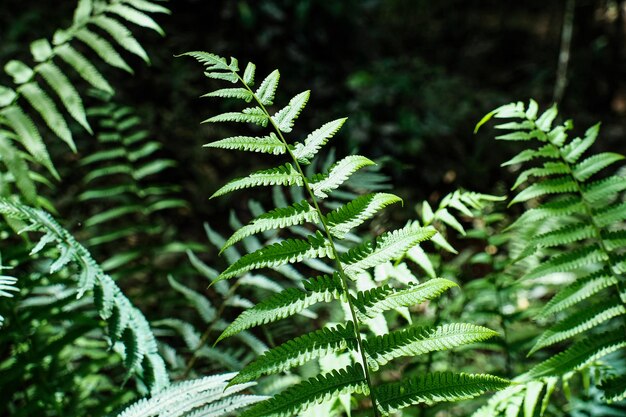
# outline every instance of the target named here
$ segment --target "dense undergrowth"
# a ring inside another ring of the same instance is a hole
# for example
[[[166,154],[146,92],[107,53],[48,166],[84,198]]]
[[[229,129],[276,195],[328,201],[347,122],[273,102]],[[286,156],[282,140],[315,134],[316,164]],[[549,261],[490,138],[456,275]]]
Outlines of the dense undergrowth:
[[[601,135],[599,124],[580,131],[571,120],[561,121],[555,105],[541,112],[535,100],[501,106],[478,123],[477,128],[497,118],[498,139],[518,142],[520,153],[502,165],[517,175],[509,205],[522,205],[518,211],[506,207],[507,197],[457,190],[433,202],[404,202],[374,160],[355,154],[337,155],[329,142],[345,140],[340,128],[350,120],[340,118],[309,127],[304,109],[314,91],[305,90],[282,103],[278,89],[281,73],[201,51],[183,54],[198,60],[207,79],[203,98],[222,101],[224,112],[209,116],[205,123],[227,123],[213,132],[229,132],[227,137],[212,137],[203,152],[239,152],[238,172],[257,159],[269,167],[249,174],[212,187],[216,198],[232,202],[231,216],[183,226],[204,229],[206,241],[184,241],[179,216],[185,217],[193,203],[173,174],[178,168],[133,108],[118,101],[107,75],[108,66],[133,74],[127,54],[150,61],[135,32],[150,30],[163,35],[157,16],[170,12],[160,2],[141,0],[80,0],[69,27],[30,44],[31,62],[11,60],[3,68],[14,84],[0,87],[1,226],[0,289],[0,409],[3,415],[96,416],[429,416],[440,415],[511,416],[622,415],[626,410],[626,244],[623,155],[593,150]],[[386,213],[415,206],[411,221],[398,225]],[[54,160],[69,149],[74,155],[70,165]],[[367,95],[370,90],[354,79],[352,87]]]

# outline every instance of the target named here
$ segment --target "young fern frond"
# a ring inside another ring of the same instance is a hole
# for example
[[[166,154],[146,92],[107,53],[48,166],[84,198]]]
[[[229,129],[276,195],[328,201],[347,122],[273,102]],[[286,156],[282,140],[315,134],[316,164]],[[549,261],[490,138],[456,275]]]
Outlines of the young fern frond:
[[[130,373],[139,376],[150,388],[152,392],[158,392],[170,383],[163,360],[158,352],[155,338],[145,317],[126,297],[110,276],[106,274],[91,256],[87,249],[77,242],[71,234],[60,225],[46,212],[4,199],[0,199],[0,213],[10,218],[18,219],[26,223],[25,232],[41,232],[43,236],[31,251],[31,255],[38,253],[50,244],[54,244],[59,251],[59,255],[49,267],[51,274],[71,264],[78,266],[78,298],[86,292],[93,290],[96,307],[101,317],[109,325],[109,337],[112,344],[120,346]]]
[[[346,313],[345,324],[294,339],[268,351],[256,361],[245,367],[235,381],[246,381],[268,374],[275,374],[327,354],[335,354],[347,351],[349,360],[329,369],[325,373],[295,385],[242,413],[242,417],[299,415],[315,403],[361,393],[370,397],[373,415],[378,416],[394,407],[400,408],[423,401],[451,400],[471,397],[490,389],[499,389],[507,385],[507,381],[488,376],[451,376],[442,378],[436,374],[428,374],[429,381],[424,387],[419,381],[406,401],[396,399],[396,388],[381,385],[380,390],[386,400],[377,401],[372,369],[361,333],[368,316],[378,316],[387,309],[404,308],[435,297],[455,284],[447,280],[437,279],[407,288],[384,287],[350,295],[354,280],[359,288],[362,274],[369,269],[403,257],[408,250],[436,235],[435,229],[414,222],[401,229],[384,233],[372,242],[366,242],[344,253],[338,251],[338,241],[382,208],[401,199],[390,194],[372,194],[354,200],[330,213],[324,213],[320,207],[320,201],[337,192],[355,172],[374,163],[363,156],[351,155],[335,163],[324,173],[315,172],[314,166],[305,174],[302,165],[309,164],[319,151],[340,129],[346,119],[329,122],[306,137],[303,143],[289,144],[284,135],[292,130],[295,121],[308,101],[310,92],[306,91],[293,97],[285,107],[272,114],[268,108],[274,102],[280,74],[274,70],[261,82],[256,90],[252,90],[256,67],[249,63],[241,77],[237,59],[227,59],[205,52],[185,53],[205,65],[206,77],[237,84],[236,90],[217,90],[207,96],[232,97],[252,104],[240,112],[230,112],[208,118],[208,122],[243,122],[270,127],[273,131],[256,143],[250,137],[236,137],[216,142],[211,147],[288,155],[289,161],[278,167],[259,171],[247,177],[232,181],[217,191],[213,197],[244,188],[273,185],[302,187],[305,201],[261,215],[237,231],[224,245],[226,256],[236,242],[252,238],[254,234],[284,227],[292,228],[305,223],[314,223],[319,229],[299,228],[297,232],[304,239],[289,239],[263,247],[247,255],[231,260],[232,264],[212,281],[216,284],[261,268],[275,268],[325,258],[333,260],[335,265],[332,275],[305,281],[305,289],[287,289],[246,310],[223,332],[218,341],[254,326],[278,320],[300,312],[318,302],[340,300]],[[440,345],[450,347],[466,344],[479,339],[468,335],[460,336],[452,327],[438,328],[442,333],[447,330],[456,339]],[[470,205],[477,202],[470,198],[465,202]],[[455,204],[460,208],[462,199],[457,199]],[[390,348],[397,347],[394,338]],[[276,137],[283,146],[275,144]]]
[[[127,27],[127,22],[162,32],[161,27],[146,13],[169,13],[168,9],[151,1],[124,0],[120,1],[106,1],[80,0],[74,14],[72,25],[68,29],[56,31],[52,40],[40,39],[31,43],[30,50],[35,63],[32,67],[18,60],[12,60],[4,65],[5,72],[13,79],[14,87],[0,86],[0,137],[5,137],[7,132],[15,134],[15,140],[21,144],[36,162],[44,166],[54,177],[59,178],[40,131],[33,119],[40,118],[56,136],[68,145],[73,152],[77,151],[65,112],[85,129],[91,133],[81,95],[58,65],[60,60],[69,65],[77,74],[95,88],[112,93],[112,88],[90,59],[78,52],[74,45],[75,41],[81,42],[108,65],[133,73],[116,48],[122,48],[148,62],[146,53]],[[27,176],[23,176],[16,185],[28,204],[39,205],[31,189],[35,187],[34,182]],[[17,178],[20,174],[19,167],[28,161],[25,156],[15,152],[3,153],[3,159],[11,158],[11,162],[4,163],[8,170]],[[106,38],[93,32],[92,27],[102,30]],[[55,104],[54,97],[59,98],[63,111]]]
[[[13,293],[19,292],[19,288],[15,285],[17,282],[17,278],[5,275],[0,275],[0,297],[11,298],[15,295]],[[4,317],[0,314],[0,326],[1,328],[4,322]],[[6,268],[1,266],[0,266],[0,270]]]

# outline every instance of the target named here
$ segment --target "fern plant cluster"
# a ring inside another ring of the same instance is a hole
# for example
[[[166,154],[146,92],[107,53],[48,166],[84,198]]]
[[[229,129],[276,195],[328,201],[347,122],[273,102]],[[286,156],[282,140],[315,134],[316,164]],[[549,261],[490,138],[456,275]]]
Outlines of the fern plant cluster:
[[[70,27],[30,44],[32,63],[13,60],[3,66],[12,86],[0,86],[0,211],[6,223],[1,226],[0,329],[0,387],[2,412],[13,415],[96,415],[186,417],[360,415],[421,417],[443,413],[478,416],[566,416],[588,408],[607,415],[623,414],[626,390],[625,325],[626,213],[623,172],[615,168],[624,156],[611,152],[591,153],[600,129],[596,124],[579,138],[570,138],[573,122],[556,123],[556,106],[540,114],[537,102],[507,104],[488,114],[476,128],[493,119],[508,119],[495,127],[506,132],[497,138],[527,147],[503,165],[518,173],[511,204],[524,205],[518,218],[498,207],[503,198],[459,189],[437,202],[423,202],[404,227],[392,230],[379,213],[401,201],[373,161],[356,153],[340,158],[328,146],[348,119],[331,120],[303,137],[296,137],[295,123],[309,102],[310,90],[278,103],[279,70],[257,78],[256,65],[203,52],[184,53],[201,63],[210,82],[223,84],[203,97],[225,100],[230,111],[207,118],[206,123],[245,123],[247,130],[206,144],[211,152],[234,151],[275,161],[273,166],[227,182],[210,197],[265,190],[272,198],[247,201],[251,221],[233,209],[227,227],[217,218],[204,226],[208,244],[181,241],[167,218],[189,207],[171,176],[178,164],[165,156],[132,108],[116,101],[105,71],[106,66],[132,73],[126,53],[149,63],[147,53],[132,33],[141,28],[164,34],[152,16],[169,12],[161,2],[149,0],[79,0]],[[79,184],[71,184],[69,216],[80,221],[85,229],[74,234],[50,213],[64,212],[62,199],[53,192],[56,180],[72,178],[50,155],[80,148],[76,158],[84,175]],[[176,296],[155,313],[142,312],[145,292],[155,293],[167,285]],[[164,254],[187,252],[188,267],[156,265]],[[138,273],[148,288],[126,294]],[[470,239],[458,253],[453,244],[462,238]],[[222,260],[210,258],[207,247],[215,247]],[[480,396],[489,391],[500,391],[489,399]]]

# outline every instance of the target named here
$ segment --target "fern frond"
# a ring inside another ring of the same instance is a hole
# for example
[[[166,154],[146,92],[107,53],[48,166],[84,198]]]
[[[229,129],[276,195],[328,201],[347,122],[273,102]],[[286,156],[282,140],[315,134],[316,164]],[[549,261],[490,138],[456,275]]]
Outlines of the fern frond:
[[[602,200],[606,200],[614,197],[618,193],[626,190],[626,182],[623,177],[616,176],[612,176],[607,178],[583,185],[582,190],[584,198],[591,203],[595,203]]]
[[[122,343],[125,362],[132,373],[142,373],[145,380],[152,381],[151,390],[156,393],[169,384],[163,360],[158,353],[156,340],[147,321],[141,312],[133,306],[115,283],[94,260],[88,251],[79,243],[46,212],[4,199],[0,199],[0,212],[6,216],[23,220],[29,224],[28,229],[44,233],[43,241],[32,250],[39,251],[47,244],[54,243],[60,252],[59,256],[50,266],[50,272],[57,271],[70,262],[76,264],[82,272],[79,282],[78,294],[79,298],[87,291],[93,289],[95,304],[102,319],[106,321],[109,327],[109,337],[113,343],[118,341]],[[142,363],[149,363],[151,367],[142,369]]]
[[[199,379],[182,382],[174,385],[148,399],[143,399],[133,404],[117,415],[117,417],[172,417],[193,415],[187,413],[199,411],[204,415],[210,412],[215,416],[226,416],[232,412],[265,399],[267,397],[255,395],[234,395],[255,384],[248,384],[228,386],[229,381],[234,377],[235,373],[211,376]],[[211,407],[220,406],[218,414],[213,412]]]
[[[617,279],[609,270],[601,270],[585,277],[577,279],[574,283],[560,290],[542,309],[537,317],[546,317],[552,314],[557,313],[577,304],[582,301],[591,297],[608,287],[617,283]]]
[[[296,143],[293,152],[294,157],[298,160],[299,163],[308,164],[312,158],[316,155],[319,150],[323,146],[339,131],[347,119],[345,118],[341,118],[327,123],[311,133],[305,138],[304,143]]]
[[[605,227],[618,222],[626,220],[626,202],[619,202],[609,205],[598,210],[593,213],[596,224],[600,227]]]
[[[511,159],[501,164],[502,167],[513,165],[520,164],[524,162],[528,162],[538,158],[558,159],[560,155],[559,149],[555,146],[551,144],[547,144],[537,149],[528,149],[524,150]]]
[[[624,336],[626,329],[621,328],[588,338],[582,340],[574,344],[566,350],[537,365],[521,377],[522,382],[533,379],[537,379],[549,376],[559,376],[573,370],[579,370],[608,354],[622,348],[626,347],[626,340]]]
[[[103,15],[99,15],[91,19],[90,22],[104,31],[121,47],[140,58],[145,62],[149,64],[150,62],[149,58],[145,50],[128,29],[118,21],[112,18]]]
[[[455,323],[441,325],[434,328],[412,327],[405,330],[401,330],[367,339],[364,343],[364,348],[368,355],[368,366],[374,371],[396,358],[406,356],[415,356],[435,351],[448,350],[460,346],[488,339],[497,335],[498,333],[485,327],[462,323]]]
[[[585,207],[582,199],[578,196],[569,196],[566,198],[553,200],[542,204],[541,206],[527,210],[513,223],[507,229],[511,229],[519,227],[529,223],[534,222],[548,218],[565,218],[582,211]]]
[[[58,96],[70,115],[90,133],[93,133],[87,120],[81,97],[72,84],[58,67],[51,62],[47,62],[39,66],[38,71]]]
[[[418,285],[414,285],[404,289],[394,289],[388,286],[379,287],[364,291],[358,292],[356,296],[352,298],[353,303],[357,309],[357,314],[362,319],[373,318],[382,312],[403,307],[407,307],[421,303],[427,300],[436,298],[445,291],[458,285],[450,280],[439,278],[435,278]]]
[[[344,325],[339,325],[334,328],[325,328],[290,340],[266,352],[241,370],[237,376],[230,382],[233,384],[256,380],[262,376],[282,372],[328,354],[340,352],[344,350],[356,350],[357,344],[354,325],[351,321]]]
[[[266,105],[264,106],[272,105],[280,77],[280,74],[278,70],[275,70],[267,76],[261,83],[255,93],[256,98],[257,97],[261,104]]]
[[[513,190],[532,177],[545,177],[553,175],[558,175],[567,174],[571,171],[568,165],[562,162],[545,162],[542,167],[537,167],[528,169],[524,171],[519,174],[517,180],[511,188]]]
[[[327,302],[338,299],[344,294],[342,287],[341,279],[337,273],[332,276],[321,276],[304,282],[304,290],[293,288],[289,288],[279,293],[273,295],[256,305],[252,308],[245,311],[230,324],[218,338],[217,342],[245,330],[259,325],[276,321],[290,316],[300,312],[315,304],[323,301]]]
[[[116,3],[106,8],[106,11],[117,15],[129,22],[145,28],[151,29],[163,36],[164,36],[164,31],[150,16],[138,10],[121,3]],[[160,7],[156,10],[163,13],[166,9]],[[133,0],[135,4],[143,4],[145,9],[145,3],[141,3],[136,0]],[[154,10],[154,6],[149,8]]]
[[[594,144],[598,136],[600,125],[599,123],[589,128],[585,133],[584,139],[576,138],[569,143],[562,147],[561,152],[565,160],[566,160],[570,163],[576,163],[582,154]]]
[[[227,88],[225,89],[220,89],[206,94],[200,97],[209,97],[232,98],[241,99],[246,102],[250,102],[253,98],[253,94],[248,89],[244,88]]]
[[[425,375],[395,383],[381,384],[375,391],[379,407],[385,416],[409,406],[421,403],[430,404],[447,401],[456,401],[473,398],[488,391],[500,390],[510,385],[510,381],[490,375],[478,374],[456,374],[447,372],[445,373],[429,373]]]
[[[249,236],[262,232],[274,229],[279,229],[302,224],[306,222],[317,223],[320,219],[317,211],[305,199],[302,202],[294,204],[288,207],[280,208],[275,209],[260,216],[249,224],[238,229],[226,242],[222,250],[232,245]]]
[[[258,171],[246,177],[235,179],[226,184],[213,194],[210,198],[218,197],[233,191],[252,187],[274,185],[303,186],[303,178],[291,164],[287,163],[279,167]]]
[[[269,118],[261,108],[256,107],[245,108],[242,112],[230,112],[216,115],[202,122],[205,123],[232,122],[242,123],[249,123],[258,125],[263,127],[267,126]]]
[[[320,174],[311,179],[311,181],[309,185],[314,194],[320,199],[328,197],[328,193],[341,185],[353,174],[360,169],[375,164],[374,162],[367,158],[359,155],[352,155],[346,157],[339,161],[330,168],[327,174]]]
[[[348,393],[368,393],[369,389],[365,377],[363,369],[360,365],[355,365],[339,370],[335,370],[330,373],[313,378],[291,387],[271,398],[254,406],[242,413],[240,417],[286,417],[299,414],[314,404]]]
[[[376,214],[380,210],[393,203],[402,202],[402,199],[393,194],[383,193],[374,193],[360,196],[344,205],[327,214],[326,219],[331,233],[339,239],[343,239],[348,232],[352,229],[358,226]]]
[[[596,230],[593,225],[591,225],[580,222],[562,227],[539,235],[535,237],[531,240],[531,244],[546,247],[551,247],[568,244],[593,238],[596,234]]]
[[[607,260],[608,256],[601,249],[597,244],[590,245],[557,255],[542,263],[524,276],[525,279],[532,279],[547,275],[552,273],[573,271],[583,266]]]
[[[84,43],[96,53],[103,61],[112,66],[126,71],[132,74],[133,72],[132,68],[129,66],[108,41],[93,32],[86,29],[81,29],[75,33],[76,38]]]
[[[39,163],[48,169],[48,170],[55,178],[60,179],[59,175],[51,161],[49,154],[41,136],[34,123],[30,117],[24,113],[22,109],[16,106],[11,106],[1,110],[0,115],[4,116],[8,124],[17,134],[21,143],[34,158]]]
[[[510,205],[517,203],[522,202],[548,194],[560,194],[577,191],[577,185],[569,176],[563,176],[545,180],[531,185],[522,191],[511,201]]]
[[[284,241],[270,245],[253,253],[245,255],[231,265],[215,279],[214,283],[225,279],[229,279],[255,269],[269,267],[273,268],[290,263],[300,262],[307,259],[327,257],[331,259],[335,256],[326,238],[319,231],[314,235],[310,235],[307,240],[297,239],[288,239]]]
[[[37,192],[36,187],[33,181],[30,177],[29,168],[25,160],[19,155],[19,151],[15,148],[10,140],[5,135],[4,131],[0,129],[0,153],[2,156],[2,161],[14,178],[17,187],[24,197],[26,202],[33,205],[37,205]]]
[[[69,45],[65,44],[56,48],[58,56],[70,66],[87,82],[94,87],[113,95],[113,89],[105,78],[87,58]]]
[[[275,125],[283,132],[288,133],[292,131],[294,121],[295,121],[308,102],[310,95],[310,91],[308,90],[294,96],[289,102],[287,106],[277,112],[272,118]]]
[[[625,159],[621,154],[607,152],[606,153],[602,153],[591,156],[574,166],[573,174],[576,179],[582,182],[586,181],[586,180],[603,169],[616,162]]]
[[[605,301],[570,315],[547,330],[543,332],[529,353],[530,355],[542,348],[565,340],[592,328],[596,327],[600,324],[609,320],[614,317],[626,314],[626,309],[619,299],[610,301]]]
[[[377,238],[374,242],[369,241],[352,249],[345,254],[341,256],[341,260],[345,265],[344,269],[347,275],[354,278],[359,272],[399,257],[404,254],[407,250],[419,243],[432,237],[436,232],[434,228],[430,227],[421,227],[416,223],[412,223],[400,229],[385,233]]]

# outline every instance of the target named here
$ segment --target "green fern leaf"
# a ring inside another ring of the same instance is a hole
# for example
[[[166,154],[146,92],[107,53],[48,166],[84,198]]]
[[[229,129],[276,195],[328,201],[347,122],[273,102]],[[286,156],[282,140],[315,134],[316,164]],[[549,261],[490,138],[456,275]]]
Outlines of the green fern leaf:
[[[414,378],[395,383],[390,383],[381,385],[375,389],[376,397],[380,409],[386,416],[403,408],[420,403],[430,404],[447,401],[456,401],[473,398],[488,391],[500,390],[510,385],[510,381],[490,375],[480,374],[457,374],[447,372],[443,373],[430,373]]]
[[[120,3],[115,3],[106,7],[106,11],[117,15],[129,22],[145,28],[151,29],[163,36],[165,34],[163,30],[151,17],[144,13],[133,8]]]
[[[98,15],[89,20],[90,22],[104,31],[120,46],[140,58],[149,65],[150,60],[145,50],[128,29],[115,19],[102,15]]]
[[[280,229],[302,224],[306,222],[317,223],[320,221],[317,210],[304,199],[302,202],[294,204],[288,207],[280,208],[275,209],[260,216],[249,224],[238,229],[226,242],[222,250],[232,245],[249,236],[262,232],[274,229]]]
[[[416,222],[406,226],[401,229],[388,232],[376,238],[375,242],[368,241],[352,249],[340,257],[341,262],[345,264],[344,270],[348,276],[354,278],[359,272],[397,258],[403,255],[409,249],[419,243],[432,237],[436,232],[434,228],[430,227],[422,227]]]
[[[626,340],[624,336],[626,329],[620,328],[613,331],[598,335],[579,341],[566,350],[537,365],[521,377],[521,382],[542,378],[549,376],[559,376],[573,370],[579,370],[608,354],[626,346]]]
[[[79,123],[90,133],[92,133],[91,128],[86,118],[85,110],[80,96],[74,87],[71,83],[58,67],[51,62],[46,62],[38,67],[38,71],[55,92],[71,116]]]
[[[259,325],[276,321],[303,311],[313,305],[323,301],[330,302],[328,301],[339,299],[343,293],[341,279],[337,273],[332,276],[321,276],[304,282],[304,290],[293,288],[289,288],[266,299],[252,308],[245,311],[230,324],[219,337],[216,343],[227,337],[232,336],[242,331]]]
[[[610,165],[625,158],[621,154],[607,152],[594,155],[589,157],[576,165],[573,170],[573,174],[576,179],[583,182],[598,172]]]
[[[290,263],[300,262],[306,259],[326,257],[333,259],[334,254],[330,245],[323,235],[319,231],[314,235],[310,235],[307,240],[297,239],[290,239],[277,243],[271,245],[244,256],[231,265],[222,273],[217,277],[214,283],[225,279],[229,279],[243,274],[252,270],[268,267],[273,268]]]
[[[170,10],[162,6],[151,1],[143,0],[124,0],[123,2],[130,5],[135,8],[142,11],[150,13],[156,13],[171,14]]]
[[[569,166],[562,162],[547,162],[540,168],[538,167],[529,169],[522,172],[518,177],[515,183],[511,188],[513,190],[523,183],[527,181],[531,177],[544,177],[552,175],[564,174],[568,174],[570,170]]]
[[[211,97],[230,98],[241,99],[249,103],[253,98],[253,94],[248,89],[244,88],[227,88],[225,89],[221,89],[205,94],[200,97]]]
[[[248,86],[253,86],[254,84],[255,75],[256,67],[254,63],[250,62],[249,62],[246,67],[243,77],[243,82]]]
[[[53,132],[67,144],[73,152],[77,151],[70,131],[65,120],[52,100],[36,83],[28,83],[21,86],[19,90],[26,99],[31,105],[40,115]]]
[[[312,158],[316,155],[320,148],[326,144],[330,138],[332,138],[341,128],[347,119],[345,118],[341,118],[327,123],[318,129],[308,135],[305,139],[304,144],[296,143],[293,152],[294,157],[301,163],[308,164]]]
[[[589,128],[585,133],[584,139],[577,138],[573,140],[568,144],[562,147],[561,152],[564,159],[570,163],[576,163],[582,154],[594,143],[597,138],[599,131],[600,125],[599,123]]]
[[[314,404],[319,403],[343,394],[362,393],[370,393],[361,365],[354,365],[340,370],[336,370],[305,381],[289,388],[274,397],[256,405],[242,413],[239,417],[287,417],[301,413]]]
[[[355,337],[355,329],[352,322],[348,322],[345,326],[339,325],[334,328],[325,328],[290,340],[268,351],[245,367],[231,382],[231,384],[242,383],[255,380],[264,375],[280,373],[315,359],[331,353],[336,353],[346,350],[357,350],[357,341]]]
[[[527,149],[521,152],[517,155],[511,159],[504,163],[500,166],[507,166],[519,164],[533,160],[539,158],[557,159],[560,158],[560,154],[559,149],[555,146],[551,144],[547,144],[537,149]]]
[[[364,343],[364,349],[368,355],[368,367],[374,371],[396,358],[406,356],[415,356],[435,351],[449,350],[456,347],[488,339],[499,334],[485,327],[462,323],[454,323],[441,325],[434,328],[427,328],[413,327],[403,330],[393,332],[367,339]]]
[[[607,270],[601,270],[582,278],[579,278],[576,282],[564,288],[555,295],[542,309],[538,316],[542,318],[562,311],[577,304],[582,301],[591,297],[608,287],[617,283],[617,278]]]
[[[272,119],[275,125],[283,132],[288,133],[292,131],[294,121],[295,121],[308,102],[310,95],[310,91],[308,90],[295,96],[290,100],[288,105],[272,116]]]
[[[457,284],[449,280],[440,278],[435,278],[418,285],[414,285],[404,289],[395,289],[388,286],[379,287],[364,291],[360,291],[352,299],[353,303],[357,309],[356,312],[360,320],[365,320],[373,318],[383,312],[401,307],[409,307],[437,297],[450,288],[457,286]]]
[[[56,47],[56,54],[70,66],[86,81],[94,87],[110,94],[114,93],[113,89],[97,69],[92,65],[90,61],[81,54],[67,44]]]
[[[56,179],[60,179],[59,175],[54,167],[42,138],[30,117],[25,114],[22,109],[16,106],[10,106],[1,110],[0,114],[4,116],[9,125],[17,134],[21,143],[34,158],[38,162],[48,169],[48,170]]]
[[[35,205],[37,201],[37,191],[34,183],[29,174],[29,168],[25,160],[7,137],[5,137],[2,130],[0,130],[0,153],[2,156],[2,161],[9,171],[13,176],[16,185],[18,189],[29,204]]]
[[[126,71],[132,74],[133,71],[108,41],[96,34],[86,29],[82,29],[76,32],[75,37],[84,43],[96,53],[103,61],[112,66]]]
[[[584,198],[590,203],[594,203],[608,199],[613,198],[616,193],[626,190],[626,180],[622,177],[616,176],[612,176],[589,184],[584,185],[582,190]]]
[[[511,202],[510,205],[517,203],[522,202],[548,194],[558,194],[572,192],[576,192],[578,188],[576,183],[569,177],[564,176],[564,177],[551,178],[538,183],[533,184],[519,193]]]
[[[604,301],[593,306],[570,315],[547,330],[543,332],[529,353],[530,355],[542,348],[557,343],[593,328],[615,317],[626,314],[626,307],[618,300],[612,301]]]
[[[229,112],[214,116],[202,122],[205,123],[229,122],[248,123],[255,124],[264,127],[267,125],[269,119],[265,112],[259,107],[253,107],[242,110],[242,112]]]
[[[265,153],[276,155],[284,154],[287,148],[273,132],[269,136],[261,137],[238,136],[227,138],[209,143],[204,145],[206,147],[245,151]]]
[[[557,199],[544,203],[541,206],[527,210],[512,224],[507,229],[511,229],[549,218],[568,217],[574,214],[582,212],[585,208],[583,202],[579,196],[568,196],[567,198]]]
[[[231,181],[222,187],[211,196],[211,199],[240,189],[261,186],[276,185],[303,186],[304,182],[302,175],[290,164],[288,163],[279,167],[258,171],[246,177],[236,179]]]
[[[541,234],[535,237],[531,240],[531,244],[546,247],[551,247],[569,244],[587,239],[590,239],[596,236],[596,230],[593,225],[589,225],[584,223],[577,223],[565,226],[552,231]]]
[[[267,76],[262,82],[257,90],[256,89],[255,95],[260,102],[265,106],[272,105],[280,77],[280,74],[278,70],[275,70]]]
[[[245,384],[228,387],[228,382],[236,375],[234,373],[204,377],[199,379],[186,381],[175,384],[148,399],[141,399],[130,406],[117,415],[117,417],[164,417],[187,416],[189,412],[195,413],[199,411],[201,415],[227,416],[231,412],[263,400],[264,396],[249,395],[237,396],[233,395],[246,389],[255,384]],[[210,414],[210,408],[217,405],[222,408],[219,414]],[[223,400],[229,401],[224,404]]]
[[[525,279],[533,279],[553,273],[574,271],[583,266],[607,260],[607,256],[598,245],[590,245],[585,247],[580,248],[555,256],[544,262],[524,276]]]
[[[337,188],[342,184],[356,171],[366,166],[375,165],[375,163],[368,158],[358,155],[351,155],[339,161],[330,168],[327,174],[319,174],[312,178],[309,186],[317,198],[327,198],[329,192]]]
[[[343,239],[347,233],[354,228],[359,226],[368,219],[372,217],[379,211],[385,207],[393,203],[402,202],[402,199],[393,194],[383,193],[374,193],[360,196],[344,205],[327,214],[326,219],[331,233],[339,239]]]
[[[593,215],[596,223],[599,227],[605,227],[615,223],[620,222],[626,220],[626,202],[619,202],[603,207],[600,210],[594,211]]]

